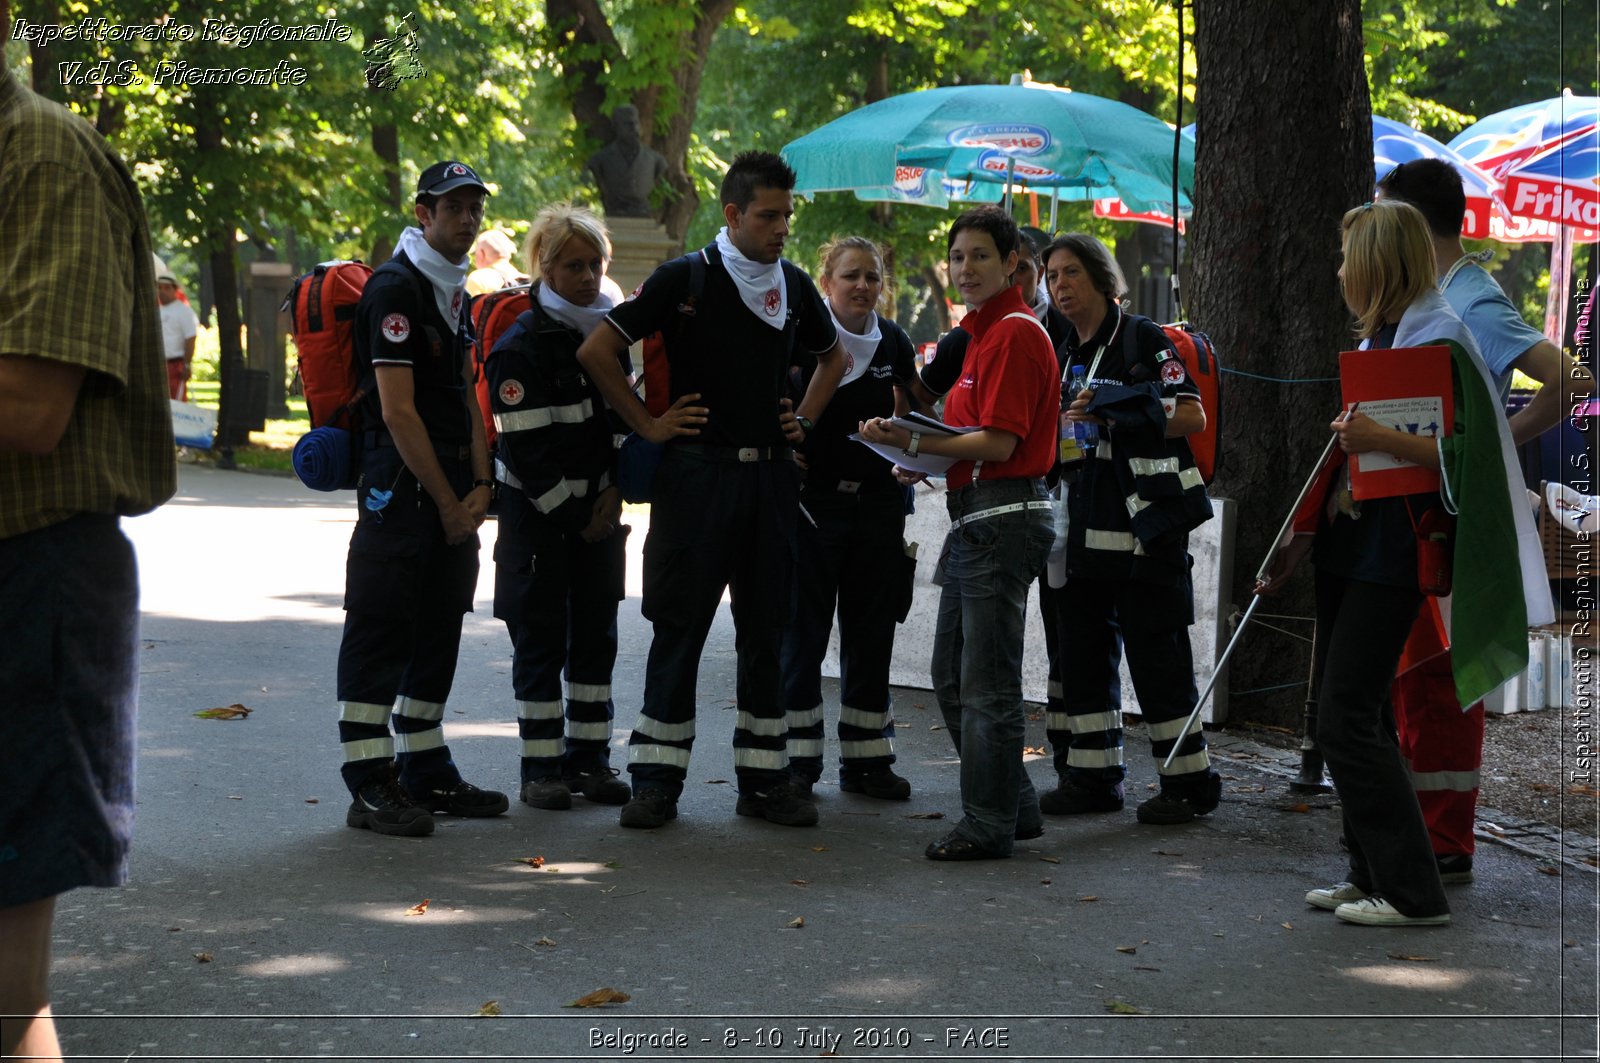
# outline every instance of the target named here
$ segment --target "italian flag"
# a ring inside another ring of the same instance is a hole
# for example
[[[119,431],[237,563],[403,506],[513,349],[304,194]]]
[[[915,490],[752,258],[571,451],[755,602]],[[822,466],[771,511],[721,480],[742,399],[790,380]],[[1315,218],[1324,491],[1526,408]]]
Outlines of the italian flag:
[[[1411,634],[1399,669],[1404,672],[1448,649],[1459,705],[1467,708],[1528,666],[1528,626],[1549,623],[1554,617],[1540,546],[1502,409],[1488,373],[1467,330],[1439,294],[1430,292],[1407,309],[1394,341],[1397,347],[1446,345],[1451,349],[1460,398],[1457,414],[1463,430],[1440,440],[1442,495],[1449,510],[1457,514],[1451,596],[1428,600]]]

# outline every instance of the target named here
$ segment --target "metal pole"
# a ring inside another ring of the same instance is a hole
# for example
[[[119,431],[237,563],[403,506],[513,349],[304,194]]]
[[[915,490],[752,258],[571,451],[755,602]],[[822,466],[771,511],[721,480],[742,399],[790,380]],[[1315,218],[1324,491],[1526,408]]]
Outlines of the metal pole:
[[[1057,232],[1057,214],[1059,199],[1059,186],[1052,186],[1051,191],[1051,199],[1049,219],[1049,233],[1053,240]]]
[[[1186,721],[1184,727],[1162,765],[1162,769],[1169,768],[1182,743],[1190,734],[1223,669],[1261,600],[1260,589],[1263,585],[1267,571],[1279,548],[1284,536],[1290,529],[1296,515],[1338,439],[1338,433],[1333,433],[1292,505],[1257,572],[1255,581],[1258,589],[1252,594],[1252,600],[1221,657],[1216,664],[1211,677]]]
[[[1316,633],[1314,628],[1311,660],[1312,675],[1308,679],[1308,692],[1304,708],[1300,774],[1288,784],[1290,791],[1308,793],[1325,793],[1333,788],[1323,779],[1324,760],[1315,739],[1318,713],[1317,690],[1310,685],[1315,678],[1316,644]]]
[[[1239,641],[1252,615],[1263,599],[1255,594],[1221,657],[1217,662],[1211,677],[1198,698],[1195,706],[1185,723],[1183,731],[1177,738],[1162,765],[1163,770],[1169,768],[1183,741],[1192,733],[1192,729],[1209,697],[1228,660]]]
[[[1005,211],[1009,215],[1012,209],[1012,182],[1014,174],[1014,168],[1015,162],[1014,157],[1008,156],[1006,177],[1005,181],[1004,204]]]

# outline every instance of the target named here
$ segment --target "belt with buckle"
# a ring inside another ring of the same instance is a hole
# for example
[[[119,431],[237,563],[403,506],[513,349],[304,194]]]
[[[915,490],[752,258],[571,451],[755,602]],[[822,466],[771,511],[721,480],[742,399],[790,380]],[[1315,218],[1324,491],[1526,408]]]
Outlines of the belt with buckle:
[[[672,447],[683,452],[712,460],[743,463],[751,463],[769,461],[793,461],[793,449],[787,446],[751,447],[738,447],[718,446],[694,443],[674,443]]]
[[[1053,503],[1047,499],[1038,499],[982,509],[953,520],[951,524],[951,530],[955,530],[965,524],[1009,513],[1030,510],[1047,510],[1052,508]]]

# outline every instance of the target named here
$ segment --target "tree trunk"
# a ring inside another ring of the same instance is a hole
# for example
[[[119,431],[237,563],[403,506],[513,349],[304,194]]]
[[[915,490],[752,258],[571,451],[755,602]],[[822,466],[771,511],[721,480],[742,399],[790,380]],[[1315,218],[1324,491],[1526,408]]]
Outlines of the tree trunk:
[[[216,321],[219,337],[219,445],[225,448],[246,440],[242,434],[236,439],[229,434],[240,414],[235,408],[238,397],[236,389],[237,373],[244,368],[244,355],[240,335],[239,288],[235,249],[235,224],[232,218],[214,218],[206,233],[205,248],[216,304]],[[203,158],[222,151],[223,127],[210,87],[195,88],[194,103],[195,140]]]
[[[1224,461],[1212,491],[1239,504],[1232,598],[1237,609],[1247,606],[1258,564],[1329,434],[1326,426],[1338,411],[1338,384],[1314,381],[1338,376],[1336,354],[1354,345],[1338,282],[1339,222],[1345,210],[1372,198],[1371,106],[1365,77],[1359,0],[1287,5],[1278,0],[1195,0],[1198,116],[1191,318],[1214,339],[1226,367],[1275,380],[1231,374],[1223,391]],[[1230,665],[1233,712],[1243,718],[1295,726],[1306,694],[1310,644],[1258,626],[1243,637]],[[1298,618],[1313,616],[1309,580],[1304,572],[1266,611]],[[1298,635],[1311,636],[1310,622],[1278,621]]]
[[[681,246],[700,202],[688,166],[688,153],[705,63],[715,32],[735,7],[735,0],[702,0],[693,30],[685,43],[684,60],[674,75],[677,106],[660,143],[654,145],[668,160],[667,180],[672,190],[672,198],[665,206],[659,219],[676,245]],[[641,121],[645,117],[641,107]]]
[[[374,152],[384,164],[386,201],[391,210],[391,218],[401,218],[403,211],[403,203],[399,161],[399,147],[397,127],[393,123],[374,124],[371,130],[371,141]],[[374,234],[369,260],[374,266],[388,260],[393,254],[394,242],[388,234],[390,230],[386,228]]]

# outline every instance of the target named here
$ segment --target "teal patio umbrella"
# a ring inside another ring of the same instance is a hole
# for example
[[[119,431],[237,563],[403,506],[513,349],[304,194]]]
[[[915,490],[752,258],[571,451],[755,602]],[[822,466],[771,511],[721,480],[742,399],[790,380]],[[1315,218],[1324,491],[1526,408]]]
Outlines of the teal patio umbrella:
[[[863,198],[897,199],[941,205],[953,186],[987,183],[1048,189],[1067,201],[1119,197],[1133,209],[1172,211],[1174,131],[1168,124],[1127,104],[1059,87],[1016,79],[1013,84],[939,87],[895,96],[853,111],[784,146],[781,153],[798,175],[797,194],[851,190]],[[1194,168],[1193,145],[1185,139],[1179,149],[1177,210],[1189,213]]]

